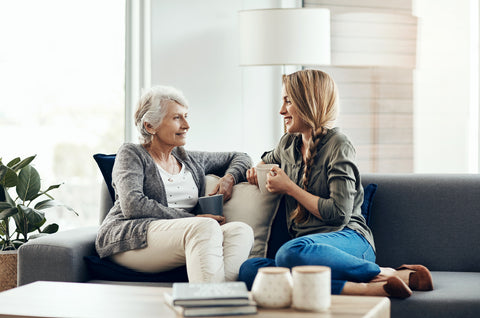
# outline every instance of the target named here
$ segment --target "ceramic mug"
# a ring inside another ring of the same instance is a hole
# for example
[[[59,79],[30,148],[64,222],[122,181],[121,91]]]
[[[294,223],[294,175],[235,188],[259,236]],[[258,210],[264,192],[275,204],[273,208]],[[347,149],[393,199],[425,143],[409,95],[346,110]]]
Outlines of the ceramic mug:
[[[198,202],[200,206],[201,210],[201,214],[223,215],[223,194],[215,194],[215,195],[199,197]]]
[[[255,167],[257,174],[257,178],[260,191],[263,194],[269,194],[270,192],[266,189],[267,177],[268,173],[271,173],[271,170],[273,166],[279,167],[279,165],[277,164],[262,164]]]
[[[292,268],[293,290],[292,303],[292,307],[300,310],[321,312],[326,311],[331,307],[331,271],[330,267],[324,266],[297,266]]]
[[[291,306],[292,296],[292,290],[293,284],[290,269],[282,267],[264,267],[259,269],[252,286],[251,293],[258,306],[266,308],[283,308]]]

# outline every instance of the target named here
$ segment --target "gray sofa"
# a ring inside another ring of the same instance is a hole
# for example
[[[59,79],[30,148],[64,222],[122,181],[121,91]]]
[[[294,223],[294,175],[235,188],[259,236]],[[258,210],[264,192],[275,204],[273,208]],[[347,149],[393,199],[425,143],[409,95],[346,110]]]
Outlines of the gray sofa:
[[[415,292],[410,298],[403,300],[391,299],[391,317],[480,317],[480,206],[480,175],[454,174],[366,174],[361,178],[364,186],[373,183],[379,185],[370,210],[370,225],[374,234],[377,250],[377,263],[382,266],[396,267],[405,264],[423,264],[430,268],[434,281],[434,290],[429,292]],[[30,241],[19,249],[18,270],[18,284],[22,285],[38,280],[82,282],[92,281],[92,277],[86,266],[83,256],[95,254],[94,243],[97,227],[90,227],[61,232]],[[278,246],[286,239],[283,213],[277,213],[272,226],[267,255],[273,255]],[[105,187],[102,194],[101,219],[111,204],[111,200]]]

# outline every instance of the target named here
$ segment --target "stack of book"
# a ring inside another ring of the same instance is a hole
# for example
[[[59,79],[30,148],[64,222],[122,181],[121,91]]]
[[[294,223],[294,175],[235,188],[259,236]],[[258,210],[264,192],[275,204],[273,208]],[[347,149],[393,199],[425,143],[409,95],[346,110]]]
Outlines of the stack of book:
[[[224,316],[227,315],[238,315],[257,314],[257,309],[256,304],[251,298],[244,282],[225,282],[223,283],[174,283],[172,289],[172,293],[164,293],[166,303],[172,307],[176,312],[186,317]]]

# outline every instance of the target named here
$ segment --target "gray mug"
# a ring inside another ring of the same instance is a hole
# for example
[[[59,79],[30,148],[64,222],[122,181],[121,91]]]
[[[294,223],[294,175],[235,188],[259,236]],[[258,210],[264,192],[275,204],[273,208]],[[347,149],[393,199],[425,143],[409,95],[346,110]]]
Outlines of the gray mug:
[[[198,201],[201,209],[201,214],[223,215],[223,194],[215,194],[217,195],[199,197]]]

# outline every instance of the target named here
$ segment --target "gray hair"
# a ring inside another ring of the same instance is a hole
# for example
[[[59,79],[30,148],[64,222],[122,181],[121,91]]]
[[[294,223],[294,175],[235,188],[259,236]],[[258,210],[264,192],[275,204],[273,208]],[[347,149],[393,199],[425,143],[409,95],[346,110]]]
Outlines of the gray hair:
[[[145,128],[145,123],[149,123],[155,130],[159,126],[166,114],[167,110],[167,101],[173,101],[187,108],[188,108],[188,103],[182,92],[170,86],[155,86],[144,91],[137,104],[137,108],[134,117],[136,127],[140,134],[139,139],[141,144],[147,144],[151,142],[153,137]]]

